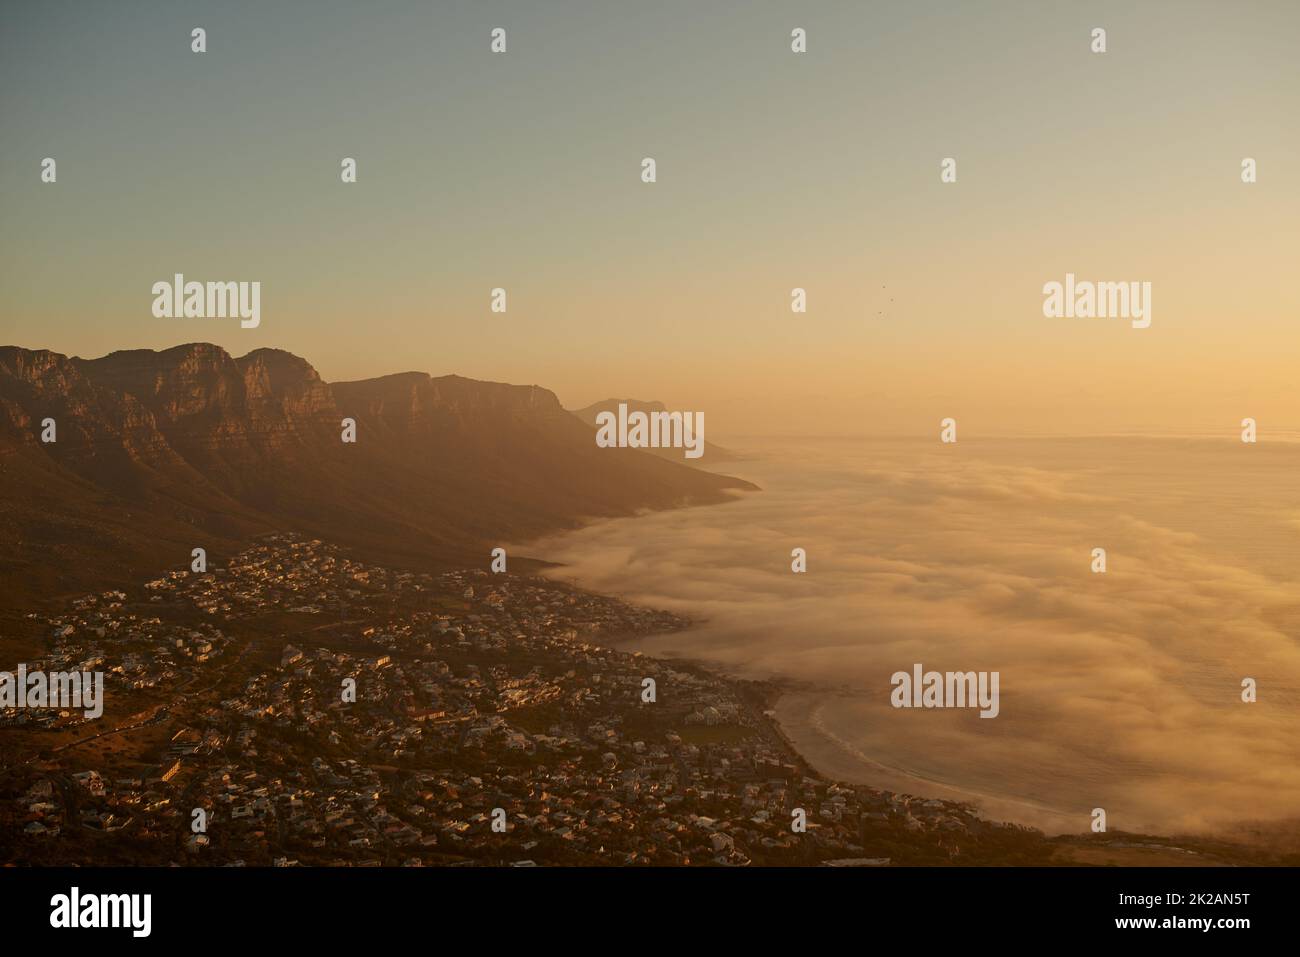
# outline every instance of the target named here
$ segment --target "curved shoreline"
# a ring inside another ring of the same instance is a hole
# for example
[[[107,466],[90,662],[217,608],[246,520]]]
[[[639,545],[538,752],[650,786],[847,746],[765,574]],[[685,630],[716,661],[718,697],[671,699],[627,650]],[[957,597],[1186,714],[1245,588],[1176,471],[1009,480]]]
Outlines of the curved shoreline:
[[[820,713],[830,692],[818,693],[790,688],[782,676],[759,677],[738,675],[723,663],[695,655],[664,655],[645,650],[654,634],[604,639],[610,646],[626,650],[636,650],[662,661],[676,661],[704,669],[726,681],[763,680],[772,685],[774,694],[765,711],[772,728],[786,744],[811,770],[825,779],[918,798],[952,801],[972,807],[985,819],[1037,828],[1048,835],[1088,833],[1088,808],[1072,813],[1035,802],[976,790],[955,785],[877,761],[827,728]],[[569,585],[586,590],[582,583],[567,578]],[[702,623],[693,619],[690,628]]]
[[[983,817],[1035,827],[1049,834],[1086,833],[1087,810],[1072,813],[1035,802],[976,790],[948,783],[878,761],[854,746],[826,727],[822,715],[824,700],[811,694],[783,692],[773,706],[774,718],[792,747],[809,765],[828,778],[913,796],[961,802],[977,809]]]

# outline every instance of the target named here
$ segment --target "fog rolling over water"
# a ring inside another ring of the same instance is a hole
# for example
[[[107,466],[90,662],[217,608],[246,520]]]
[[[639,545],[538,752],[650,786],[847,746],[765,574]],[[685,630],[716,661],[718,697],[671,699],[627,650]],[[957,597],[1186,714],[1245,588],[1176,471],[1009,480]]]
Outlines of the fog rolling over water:
[[[638,649],[720,663],[729,673],[801,682],[778,706],[779,718],[802,753],[828,775],[911,793],[971,799],[993,815],[1058,831],[1088,831],[1093,807],[1106,808],[1109,830],[1249,831],[1254,821],[1289,826],[1300,811],[1300,643],[1300,443],[1242,444],[1231,430],[1221,438],[986,439],[962,436],[956,445],[942,445],[934,440],[856,439],[753,444],[723,469],[763,488],[732,503],[608,521],[526,546],[529,554],[565,563],[555,576],[704,621],[689,632],[646,639]],[[890,676],[919,662],[929,671],[1000,671],[1000,715],[981,720],[976,709],[893,709]],[[1248,676],[1259,682],[1259,702],[1242,703],[1241,682]],[[807,549],[807,573],[791,572],[791,548]],[[1108,572],[1091,572],[1092,548],[1106,548]]]

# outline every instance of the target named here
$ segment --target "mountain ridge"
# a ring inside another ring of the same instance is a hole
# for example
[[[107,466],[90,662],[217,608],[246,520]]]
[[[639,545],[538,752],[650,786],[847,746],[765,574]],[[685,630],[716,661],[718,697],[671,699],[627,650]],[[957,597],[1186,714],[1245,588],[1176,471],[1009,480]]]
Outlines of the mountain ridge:
[[[663,402],[641,400],[626,398],[611,398],[595,402],[582,408],[570,411],[570,413],[585,423],[595,427],[597,416],[600,412],[608,411],[617,415],[619,404],[625,404],[630,412],[652,413],[669,411]],[[683,459],[682,450],[669,447],[650,448],[643,450],[656,456],[674,461],[684,461],[688,464],[702,465],[734,460],[740,457],[736,453],[705,440],[703,444],[703,453],[700,459],[694,460]]]
[[[293,530],[338,543],[394,564],[443,567],[485,564],[490,547],[642,510],[721,502],[755,486],[630,449],[599,449],[592,428],[567,412],[549,389],[414,372],[332,383],[323,380],[309,361],[285,350],[260,348],[237,358],[215,344],[199,342],[158,350],[120,350],[92,359],[0,345],[0,579],[20,593],[32,569],[47,563],[40,588],[81,587],[123,574],[187,567],[191,547],[206,546],[211,559],[258,532]],[[42,443],[42,421],[55,420],[56,442]],[[343,419],[355,421],[356,443],[343,442]]]

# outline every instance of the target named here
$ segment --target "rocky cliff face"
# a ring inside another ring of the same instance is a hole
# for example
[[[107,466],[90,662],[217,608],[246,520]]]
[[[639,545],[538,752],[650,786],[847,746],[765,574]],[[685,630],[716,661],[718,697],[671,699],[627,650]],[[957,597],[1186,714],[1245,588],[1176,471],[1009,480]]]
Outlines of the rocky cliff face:
[[[150,410],[132,394],[99,383],[83,373],[78,361],[49,351],[0,347],[0,407],[5,411],[0,421],[0,447],[40,447],[73,469],[88,469],[119,466],[127,459],[160,463],[172,456]],[[44,447],[38,442],[46,417],[55,420],[57,442]]]
[[[329,388],[306,361],[280,350],[260,349],[237,360],[215,345],[198,343],[159,352],[140,350],[117,352],[96,360],[71,360],[88,380],[113,393],[128,394],[147,408],[169,443],[191,455],[223,449],[266,454],[281,450],[300,430],[318,430],[335,412]]]
[[[357,382],[326,384],[308,362],[287,352],[263,348],[236,359],[215,345],[198,342],[162,351],[130,350],[90,360],[13,347],[0,347],[0,546],[11,550],[5,569],[19,569],[54,553],[101,568],[114,562],[112,541],[177,568],[188,553],[185,542],[237,541],[258,530],[290,528],[364,549],[389,561],[442,563],[486,555],[491,546],[574,525],[585,519],[724,499],[729,489],[753,488],[746,483],[668,462],[634,450],[596,448],[593,429],[562,409],[555,395],[546,389],[408,372]],[[41,443],[41,422],[55,419],[57,442]],[[356,443],[341,441],[344,418],[356,421]]]
[[[473,380],[453,375],[434,378],[424,373],[411,372],[352,382],[335,383],[332,388],[340,407],[364,418],[374,426],[409,438],[426,437],[447,429],[460,431],[557,420],[566,415],[554,393],[536,386],[520,386]]]

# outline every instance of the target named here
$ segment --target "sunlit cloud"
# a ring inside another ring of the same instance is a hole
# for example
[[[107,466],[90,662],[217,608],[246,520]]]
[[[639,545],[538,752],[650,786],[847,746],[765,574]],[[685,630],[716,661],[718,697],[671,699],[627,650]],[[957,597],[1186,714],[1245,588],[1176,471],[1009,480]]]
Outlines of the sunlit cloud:
[[[777,710],[813,762],[863,782],[912,789],[947,786],[995,811],[1053,829],[1086,831],[1089,809],[1106,806],[1112,829],[1209,830],[1249,820],[1279,820],[1294,815],[1300,793],[1293,743],[1300,724],[1300,651],[1294,638],[1300,607],[1294,592],[1295,561],[1273,562],[1275,539],[1293,537],[1294,527],[1239,515],[1236,523],[1219,520],[1239,493],[1229,447],[1217,461],[1202,443],[1132,439],[1074,449],[1058,443],[1001,443],[941,449],[938,442],[821,445],[749,461],[737,470],[764,488],[732,504],[601,523],[529,548],[565,564],[554,574],[695,617],[699,628],[642,642],[643,650],[712,660],[741,675],[784,678],[800,685]],[[888,706],[889,675],[916,662],[941,670],[1000,670],[1003,713],[993,722],[970,713],[896,711]],[[1251,495],[1267,507],[1293,505],[1296,494],[1281,472],[1269,472],[1252,487]],[[1250,675],[1264,688],[1258,704],[1241,703],[1239,682]],[[1109,551],[1108,572],[1092,574],[1088,554],[1098,544]],[[790,549],[807,548],[808,573],[790,572]]]

